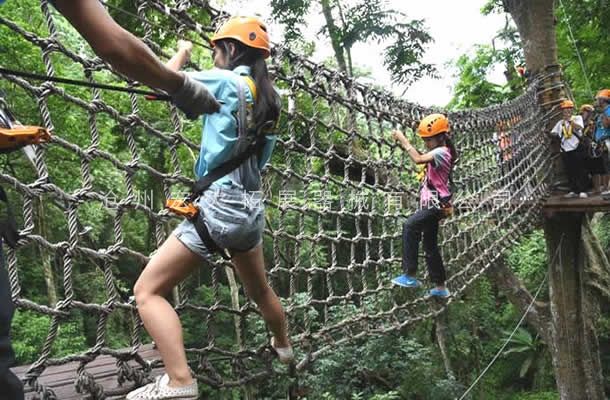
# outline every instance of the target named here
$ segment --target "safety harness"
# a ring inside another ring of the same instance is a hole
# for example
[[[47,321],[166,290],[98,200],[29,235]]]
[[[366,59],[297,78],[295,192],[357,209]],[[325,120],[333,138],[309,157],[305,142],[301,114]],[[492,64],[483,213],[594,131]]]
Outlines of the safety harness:
[[[426,163],[423,172],[422,181],[422,185],[425,183],[428,189],[433,193],[437,195],[438,200],[439,208],[443,213],[443,218],[447,218],[452,216],[454,211],[453,206],[451,201],[453,196],[454,182],[452,177],[455,164],[455,160],[452,160],[452,165],[448,175],[449,188],[450,192],[448,196],[440,196],[439,192],[429,178],[428,173],[428,168],[431,168],[430,163]]]
[[[576,150],[585,152],[593,154],[592,146],[592,142],[589,137],[584,134],[585,133],[580,134],[575,130],[573,128],[571,122],[576,119],[575,115],[570,118],[570,124],[566,127],[565,121],[560,121],[562,122],[561,129],[561,144],[563,145],[564,140],[567,140],[574,136],[578,139],[579,144]],[[565,152],[562,145],[559,152]]]
[[[168,199],[165,207],[175,214],[184,217],[193,223],[198,234],[209,251],[217,253],[227,260],[231,259],[229,252],[216,244],[212,238],[204,221],[199,215],[201,211],[195,203],[196,199],[204,193],[213,183],[236,169],[252,156],[256,154],[261,155],[266,141],[265,135],[273,126],[273,121],[269,121],[256,125],[253,118],[252,106],[248,104],[246,100],[244,83],[248,85],[255,102],[257,95],[256,85],[250,76],[242,76],[238,81],[238,139],[235,145],[234,156],[221,164],[202,177],[195,183],[189,196],[185,199]]]
[[[25,146],[47,142],[51,137],[50,133],[45,129],[37,126],[23,126],[18,123],[5,100],[0,93],[0,153],[7,153],[15,151]],[[5,214],[0,219],[0,234],[4,240],[10,247],[14,248],[19,240],[19,236],[14,216],[5,191],[0,185],[0,202],[4,203],[5,207]]]

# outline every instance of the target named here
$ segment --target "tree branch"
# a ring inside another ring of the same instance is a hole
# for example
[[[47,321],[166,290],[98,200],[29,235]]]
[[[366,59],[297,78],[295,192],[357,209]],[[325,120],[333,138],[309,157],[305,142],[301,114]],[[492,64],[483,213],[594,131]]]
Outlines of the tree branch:
[[[499,287],[513,305],[523,313],[525,313],[533,299],[532,295],[525,287],[521,281],[510,268],[506,264],[502,258],[495,265],[488,269],[487,274],[490,279]],[[526,320],[530,326],[534,328],[539,335],[547,343],[549,343],[550,337],[549,326],[550,316],[550,312],[548,304],[536,301],[526,316]]]

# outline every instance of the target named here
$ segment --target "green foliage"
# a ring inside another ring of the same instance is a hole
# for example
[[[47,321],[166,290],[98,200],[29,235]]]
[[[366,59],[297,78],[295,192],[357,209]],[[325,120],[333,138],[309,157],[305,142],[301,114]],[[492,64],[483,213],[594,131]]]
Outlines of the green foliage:
[[[12,323],[11,334],[14,339],[13,345],[16,356],[20,363],[32,363],[40,356],[40,352],[46,339],[51,321],[50,317],[29,311],[17,310]],[[52,347],[51,356],[56,357],[60,357],[72,354],[77,354],[87,349],[85,339],[82,335],[77,322],[72,321],[68,322],[62,322],[58,331],[58,336]]]
[[[578,103],[591,103],[597,90],[610,87],[610,55],[607,50],[610,46],[610,26],[607,22],[610,18],[610,9],[606,1],[583,1],[564,0],[557,4],[556,18],[558,23],[556,28],[557,34],[558,56],[567,80]],[[584,73],[578,58],[578,51],[582,58],[587,75]],[[587,78],[591,84],[593,93],[588,91]],[[571,28],[576,43],[573,43],[570,33]]]
[[[457,109],[479,108],[501,103],[516,97],[522,93],[524,82],[522,78],[515,73],[515,66],[523,63],[523,56],[519,46],[519,41],[515,29],[507,22],[506,26],[499,32],[494,41],[494,45],[479,45],[475,46],[473,55],[464,54],[456,61],[457,75],[458,80],[454,88],[453,97],[447,107]],[[497,66],[503,66],[507,82],[502,85],[490,82],[487,77]],[[506,47],[502,48],[497,47],[500,42],[506,43]]]
[[[340,68],[346,68],[346,72],[353,76],[358,60],[352,60],[351,50],[355,44],[365,42],[389,43],[384,50],[384,64],[392,74],[394,82],[407,86],[425,76],[435,76],[436,70],[432,65],[420,61],[426,48],[433,40],[427,31],[422,20],[409,20],[405,14],[389,7],[387,1],[379,0],[351,2],[342,0],[271,0],[272,16],[286,28],[286,41],[293,43],[302,41],[301,28],[314,5],[330,8],[330,20],[326,19],[322,31],[327,34],[333,44],[336,58]]]
[[[535,366],[534,364],[539,356],[538,352],[540,351],[542,346],[538,336],[533,336],[525,328],[519,328],[512,337],[508,339],[510,332],[505,331],[509,345],[503,353],[504,357],[510,354],[518,354],[522,355],[524,359],[519,370],[519,377],[524,378],[529,371]]]
[[[547,263],[546,246],[544,238],[544,232],[541,230],[536,230],[522,238],[516,246],[511,249],[508,255],[508,262],[512,269],[516,272],[518,276],[525,281],[529,290],[534,290],[544,277],[547,267]]]
[[[371,337],[364,342],[341,346],[336,346],[333,352],[314,365],[315,373],[308,377],[303,384],[308,390],[307,399],[404,399],[415,398],[454,399],[463,389],[457,382],[445,379],[442,364],[430,350],[415,340],[393,336]]]
[[[462,55],[457,61],[456,65],[458,69],[458,73],[459,79],[454,89],[454,96],[448,106],[449,108],[463,109],[481,107],[500,103],[505,99],[508,94],[507,88],[500,85],[489,82],[486,78],[498,61],[497,56],[491,46],[480,45],[476,49],[475,55],[471,58],[467,55]]]
[[[493,13],[501,13],[505,12],[502,2],[502,0],[487,0],[487,1],[481,9],[481,14],[486,15]]]

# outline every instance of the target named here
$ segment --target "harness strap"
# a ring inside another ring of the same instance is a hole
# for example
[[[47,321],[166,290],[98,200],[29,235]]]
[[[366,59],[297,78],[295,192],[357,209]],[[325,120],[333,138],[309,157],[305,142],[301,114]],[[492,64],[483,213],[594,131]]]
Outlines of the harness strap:
[[[228,260],[232,258],[230,254],[227,250],[220,247],[216,243],[212,238],[206,225],[203,219],[199,213],[193,218],[189,220],[194,224],[196,231],[208,250],[213,253],[218,253],[223,259]]]
[[[265,144],[265,131],[271,128],[272,121],[265,122],[252,129],[248,128],[247,116],[244,81],[249,85],[255,85],[251,77],[243,76],[244,80],[238,80],[238,97],[239,101],[238,116],[238,132],[239,138],[236,146],[241,147],[236,149],[237,153],[234,157],[226,161],[198,180],[193,187],[192,192],[187,201],[192,202],[205,191],[216,181],[234,170],[254,154],[260,154]],[[256,97],[256,89],[252,90],[253,97]]]
[[[257,94],[256,87],[253,80],[248,76],[242,76],[243,79],[238,79],[238,96],[239,104],[237,116],[238,120],[238,141],[235,149],[236,155],[223,163],[198,180],[195,184],[188,201],[192,202],[201,195],[217,180],[235,170],[254,154],[260,154],[264,148],[265,142],[265,131],[270,128],[271,121],[261,124],[254,128],[249,128],[248,123],[247,103],[246,99],[244,82],[248,85],[254,99],[256,100]],[[214,253],[218,253],[224,260],[231,260],[231,255],[227,250],[218,246],[211,236],[202,216],[199,211],[195,216],[189,219],[194,225],[199,236],[209,251]]]
[[[257,97],[257,89],[254,80],[249,76],[245,75],[241,77],[243,78],[243,79],[248,86],[252,94],[254,101],[256,101]]]
[[[198,180],[193,187],[193,190],[188,199],[189,202],[192,202],[210,187],[212,183],[236,169],[246,160],[252,155],[263,149],[265,142],[263,133],[262,140],[260,136],[251,140],[246,149],[235,157],[222,164]]]
[[[448,175],[449,190],[450,192],[448,196],[440,196],[440,193],[429,178],[428,172],[428,168],[430,168],[430,163],[425,164],[424,176],[423,180],[430,191],[437,194],[438,200],[442,208],[451,207],[451,202],[453,195],[452,186],[454,185],[452,177],[454,165],[454,160],[452,160],[452,165]]]

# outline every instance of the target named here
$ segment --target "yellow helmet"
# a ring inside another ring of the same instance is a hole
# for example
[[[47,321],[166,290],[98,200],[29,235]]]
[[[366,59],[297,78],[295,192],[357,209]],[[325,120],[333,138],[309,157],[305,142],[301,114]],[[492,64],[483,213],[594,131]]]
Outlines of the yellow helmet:
[[[560,104],[560,108],[563,109],[574,108],[574,103],[570,100],[563,100]]]
[[[428,137],[432,137],[442,133],[450,133],[449,120],[445,115],[441,114],[431,114],[422,119],[418,127],[417,133],[420,137],[424,138]]]

